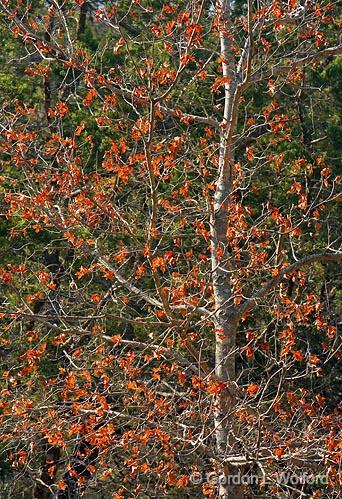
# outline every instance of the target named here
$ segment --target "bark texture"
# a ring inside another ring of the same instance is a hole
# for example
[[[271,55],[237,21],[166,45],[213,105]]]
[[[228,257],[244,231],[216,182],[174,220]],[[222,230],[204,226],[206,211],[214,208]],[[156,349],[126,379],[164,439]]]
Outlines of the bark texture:
[[[231,2],[227,0],[221,0],[219,4],[220,28],[220,40],[225,98],[223,121],[220,130],[219,168],[211,224],[213,285],[215,301],[216,350],[215,363],[215,374],[218,381],[225,383],[226,387],[220,394],[217,401],[216,420],[216,439],[218,458],[222,465],[219,487],[219,498],[233,497],[237,499],[243,496],[241,487],[230,483],[229,476],[233,471],[226,460],[229,455],[236,450],[236,441],[234,429],[234,382],[236,377],[235,364],[235,354],[237,322],[232,301],[232,294],[230,278],[231,269],[228,263],[227,231],[228,227],[228,206],[232,190],[234,167],[234,151],[232,138],[236,132],[239,91],[236,68],[230,40],[228,35],[231,21]]]

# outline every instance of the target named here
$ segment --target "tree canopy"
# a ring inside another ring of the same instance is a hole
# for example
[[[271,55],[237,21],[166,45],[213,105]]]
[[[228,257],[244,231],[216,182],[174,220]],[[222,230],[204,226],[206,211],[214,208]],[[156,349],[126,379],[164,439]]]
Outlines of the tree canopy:
[[[84,498],[147,498],[337,497],[340,478],[341,443],[338,432],[340,399],[341,251],[340,199],[342,46],[340,40],[341,13],[338,1],[222,0],[157,1],[35,0],[31,2],[0,0],[0,35],[2,46],[0,81],[2,101],[0,194],[1,198],[0,335],[1,374],[0,379],[0,498],[68,499]]]

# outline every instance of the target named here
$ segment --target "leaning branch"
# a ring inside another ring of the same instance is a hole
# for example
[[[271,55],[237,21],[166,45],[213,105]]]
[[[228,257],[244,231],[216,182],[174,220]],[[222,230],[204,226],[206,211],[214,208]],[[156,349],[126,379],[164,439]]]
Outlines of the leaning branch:
[[[282,64],[276,65],[269,69],[265,71],[259,71],[250,77],[247,85],[276,76],[287,74],[291,71],[328,57],[340,55],[342,54],[342,44],[336,46],[327,48],[325,49],[306,56],[293,61],[288,64]]]
[[[97,251],[93,251],[92,253],[101,265],[102,265],[113,273],[116,280],[118,282],[125,288],[138,298],[155,307],[159,309],[164,309],[163,303],[153,297],[148,293],[138,288],[122,276],[116,269],[113,265],[100,255]],[[170,307],[175,310],[188,309],[194,313],[196,312],[206,316],[211,316],[210,312],[206,309],[202,307],[197,307],[188,303],[183,306]]]
[[[106,268],[113,273],[116,280],[129,291],[139,298],[153,306],[157,308],[162,309],[163,307],[162,303],[151,296],[146,292],[138,288],[131,283],[118,273],[116,269],[104,258],[95,251],[95,255],[100,263]]]
[[[180,112],[175,109],[172,109],[162,105],[159,105],[159,110],[170,116],[177,117],[178,117],[189,120],[191,122],[198,123],[213,127],[217,129],[221,128],[220,127],[220,123],[216,120],[208,117],[195,115],[193,114]]]
[[[285,277],[298,270],[302,267],[317,262],[321,263],[331,261],[342,261],[342,252],[336,253],[326,253],[309,255],[297,261],[280,271],[278,275],[270,279],[251,297],[245,301],[236,309],[238,318],[255,307],[258,303],[266,294],[268,292],[277,286]]]

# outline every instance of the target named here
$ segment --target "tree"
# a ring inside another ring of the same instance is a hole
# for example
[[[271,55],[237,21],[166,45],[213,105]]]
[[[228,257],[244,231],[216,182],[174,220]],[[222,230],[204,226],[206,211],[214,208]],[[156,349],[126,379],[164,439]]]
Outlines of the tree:
[[[262,492],[264,498],[304,490],[317,497],[324,483],[293,484],[276,479],[281,471],[327,474],[326,496],[337,489],[338,444],[335,428],[338,401],[321,390],[337,360],[338,297],[333,289],[336,265],[342,258],[339,242],[337,162],[327,154],[338,149],[323,135],[325,118],[315,81],[337,70],[342,47],[338,40],[337,2],[261,1],[165,2],[60,2],[54,1],[29,4],[0,0],[5,28],[20,42],[23,53],[8,62],[14,67],[27,59],[26,73],[41,91],[32,102],[7,101],[4,111],[2,148],[3,166],[2,189],[13,248],[22,248],[0,271],[3,290],[2,314],[6,360],[3,376],[2,443],[15,471],[31,483],[34,497],[79,497],[92,491],[110,497],[211,496],[240,498]],[[213,472],[218,482],[191,483],[190,475]],[[250,486],[232,479],[239,475],[258,474],[258,483]],[[311,108],[318,110],[309,122],[304,98],[310,94]],[[335,90],[327,85],[323,88],[330,104]],[[328,115],[332,128],[337,117]]]

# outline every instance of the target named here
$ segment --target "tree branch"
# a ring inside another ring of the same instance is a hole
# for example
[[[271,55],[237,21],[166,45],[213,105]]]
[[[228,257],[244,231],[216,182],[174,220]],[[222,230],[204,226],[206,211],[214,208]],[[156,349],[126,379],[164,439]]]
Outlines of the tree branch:
[[[92,251],[94,255],[100,263],[114,274],[114,278],[124,287],[131,292],[137,297],[148,303],[153,306],[159,309],[165,309],[161,301],[157,300],[148,293],[138,288],[122,276],[111,264],[96,251]],[[202,307],[197,307],[188,303],[183,306],[170,307],[175,310],[185,309],[189,309],[193,312],[197,312],[203,315],[207,316],[211,315],[209,311]]]
[[[270,279],[251,297],[245,301],[239,306],[236,309],[237,314],[240,318],[244,314],[249,311],[257,305],[259,300],[260,300],[265,296],[268,291],[272,290],[275,286],[281,282],[283,278],[298,270],[302,267],[312,263],[318,262],[337,261],[342,261],[342,253],[327,253],[315,254],[304,257],[290,265],[281,271],[280,271],[278,275]]]
[[[220,127],[220,123],[216,120],[212,118],[201,116],[185,113],[182,112],[180,116],[196,123],[199,123],[219,129]],[[159,110],[170,116],[179,117],[179,112],[176,111],[178,110],[171,109],[165,106],[159,105]]]
[[[342,44],[336,46],[327,48],[325,49],[298,59],[288,64],[281,64],[277,65],[266,71],[260,71],[251,76],[247,84],[249,85],[258,81],[267,79],[271,77],[289,73],[290,71],[304,66],[325,58],[342,54]]]

